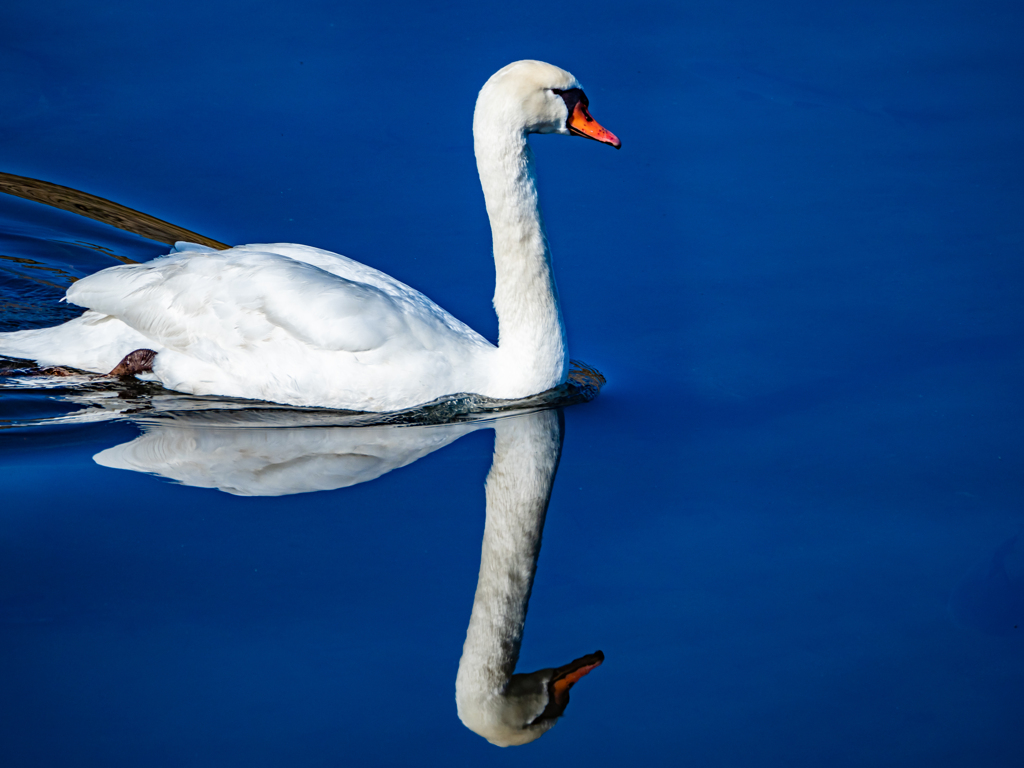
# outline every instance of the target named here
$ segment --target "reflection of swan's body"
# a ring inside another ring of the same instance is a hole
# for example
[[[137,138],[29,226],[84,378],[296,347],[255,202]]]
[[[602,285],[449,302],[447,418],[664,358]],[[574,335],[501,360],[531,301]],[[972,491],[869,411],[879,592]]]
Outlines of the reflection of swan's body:
[[[415,290],[378,271],[336,254],[301,245],[250,245],[219,251],[194,245],[148,263],[112,267],[75,283],[67,292],[68,300],[89,309],[83,316],[55,328],[0,334],[0,353],[89,371],[151,374],[169,388],[194,394],[215,394],[307,405],[381,412],[407,408],[452,393],[471,392],[495,398],[519,398],[547,390],[564,381],[567,368],[566,346],[547,242],[539,211],[528,133],[572,133],[617,146],[618,140],[592,120],[578,82],[569,73],[545,63],[528,61],[511,64],[492,76],[481,90],[474,118],[475,150],[493,236],[496,277],[494,304],[499,317],[499,343],[496,347]],[[142,356],[118,363],[133,350],[145,350]]]
[[[413,462],[472,431],[491,425],[481,422],[450,424],[441,426],[340,428],[336,427],[219,428],[207,421],[149,425],[138,439],[99,452],[93,459],[102,466],[157,474],[194,487],[216,488],[235,495],[273,496],[335,489],[369,481]]]
[[[583,657],[562,668],[542,670],[531,674],[514,674],[539,552],[547,507],[560,455],[562,435],[559,412],[544,411],[496,423],[494,461],[486,483],[487,513],[478,586],[457,679],[456,693],[459,716],[467,727],[501,747],[531,742],[552,727],[568,703],[570,686],[604,660],[600,652]]]

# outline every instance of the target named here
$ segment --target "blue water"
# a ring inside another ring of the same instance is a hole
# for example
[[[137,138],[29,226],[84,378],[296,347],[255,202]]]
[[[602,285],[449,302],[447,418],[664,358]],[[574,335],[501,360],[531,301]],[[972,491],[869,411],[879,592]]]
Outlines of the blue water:
[[[553,490],[519,669],[561,665],[600,647],[607,661],[575,687],[564,720],[534,744],[500,751],[460,724],[453,689],[476,583],[493,431],[482,428],[376,480],[336,490],[275,497],[241,496],[96,464],[92,456],[144,434],[135,421],[52,422],[77,410],[73,387],[0,391],[0,418],[47,420],[0,431],[0,765],[134,766],[427,765],[533,764],[1019,766],[1024,748],[1024,404],[1024,102],[1024,10],[1009,1],[695,4],[538,3],[358,6],[297,1],[269,9],[242,3],[5,3],[0,12],[0,170],[85,190],[228,243],[295,241],[338,251],[396,275],[492,339],[490,240],[473,161],[470,127],[474,94],[493,71],[516,58],[539,57],[569,69],[585,84],[593,116],[623,140],[623,150],[547,135],[532,140],[572,354],[600,368],[609,381],[596,401],[565,409],[564,453]],[[165,247],[61,211],[7,197],[0,201],[0,256],[0,280],[2,330],[48,324],[69,316],[59,286],[122,258],[151,259]]]

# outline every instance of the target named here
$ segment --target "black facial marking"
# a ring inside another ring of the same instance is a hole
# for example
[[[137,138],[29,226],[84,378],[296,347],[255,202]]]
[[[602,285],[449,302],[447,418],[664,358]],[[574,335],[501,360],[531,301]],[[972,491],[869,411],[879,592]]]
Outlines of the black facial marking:
[[[552,89],[552,92],[558,95],[562,98],[566,105],[568,112],[566,123],[566,127],[569,132],[578,135],[584,135],[569,124],[575,112],[577,105],[581,105],[583,114],[588,122],[594,122],[588,111],[589,101],[582,89],[578,88],[568,89],[569,90]]]

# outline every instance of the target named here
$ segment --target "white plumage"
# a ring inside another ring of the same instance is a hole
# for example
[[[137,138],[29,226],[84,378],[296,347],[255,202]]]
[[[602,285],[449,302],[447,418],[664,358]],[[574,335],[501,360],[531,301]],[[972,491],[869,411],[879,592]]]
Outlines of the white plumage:
[[[183,243],[172,253],[148,263],[116,266],[78,281],[67,292],[67,301],[89,309],[82,317],[54,328],[0,334],[0,353],[101,373],[110,372],[126,354],[140,348],[157,352],[151,376],[168,388],[197,395],[224,395],[294,404],[382,412],[411,407],[454,393],[474,393],[496,398],[519,398],[550,389],[566,379],[567,352],[548,246],[538,207],[532,155],[525,137],[532,132],[568,134],[581,119],[561,92],[580,86],[568,72],[538,61],[514,62],[494,75],[481,90],[474,119],[475,149],[493,234],[496,269],[495,307],[499,317],[499,345],[493,345],[417,291],[375,269],[330,252],[294,244],[248,245],[220,251]],[[595,135],[588,113],[585,135],[619,146],[612,134]]]

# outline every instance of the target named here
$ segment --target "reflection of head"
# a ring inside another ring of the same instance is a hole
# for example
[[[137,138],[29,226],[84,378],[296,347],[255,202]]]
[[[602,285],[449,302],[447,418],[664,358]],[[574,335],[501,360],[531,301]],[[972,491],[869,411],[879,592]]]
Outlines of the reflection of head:
[[[546,411],[497,422],[494,459],[486,484],[487,511],[478,585],[456,684],[456,697],[460,718],[467,727],[498,746],[522,745],[538,738],[555,724],[569,702],[569,689],[583,676],[602,663],[604,656],[599,650],[557,669],[545,669],[529,674],[514,674],[540,547],[545,515],[561,451],[562,425],[560,412]]]
[[[532,742],[553,727],[569,703],[569,689],[581,678],[603,662],[604,656],[601,651],[580,658],[561,668],[540,670],[529,674],[513,674],[504,690],[485,695],[458,699],[460,717],[466,726],[492,743],[501,746],[515,746]]]

